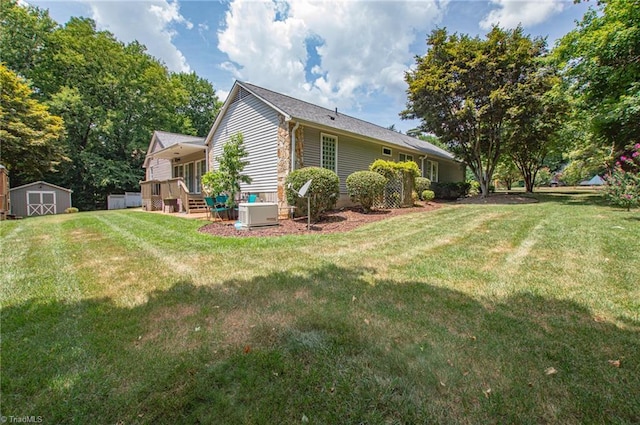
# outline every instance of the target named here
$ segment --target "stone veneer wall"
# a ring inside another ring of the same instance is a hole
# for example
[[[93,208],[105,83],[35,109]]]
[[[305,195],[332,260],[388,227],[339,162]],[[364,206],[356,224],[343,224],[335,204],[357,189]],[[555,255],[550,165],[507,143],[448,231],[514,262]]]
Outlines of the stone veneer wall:
[[[296,123],[286,122],[284,116],[280,115],[279,120],[277,143],[278,160],[277,167],[277,195],[279,212],[280,218],[287,218],[289,215],[289,206],[286,197],[286,179],[291,170],[291,158],[290,154],[291,144],[291,131]],[[304,127],[300,124],[296,130],[296,157],[295,170],[304,167],[304,159],[303,155],[304,149]]]
[[[277,164],[277,194],[279,214],[280,218],[286,218],[288,215],[288,205],[286,197],[286,189],[285,184],[286,178],[290,171],[291,166],[290,165],[291,160],[290,153],[290,123],[286,121],[284,116],[280,114],[277,136],[277,153],[278,157]]]

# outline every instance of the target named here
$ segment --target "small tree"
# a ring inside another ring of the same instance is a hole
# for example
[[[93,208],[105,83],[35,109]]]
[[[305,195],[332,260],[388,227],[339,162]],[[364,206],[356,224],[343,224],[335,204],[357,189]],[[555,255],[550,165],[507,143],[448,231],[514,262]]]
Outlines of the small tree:
[[[229,138],[231,139],[223,146],[223,151],[222,155],[216,158],[219,165],[218,170],[222,177],[216,177],[222,179],[221,186],[225,192],[229,195],[227,203],[229,207],[235,206],[236,195],[240,192],[240,183],[250,184],[252,180],[249,176],[242,174],[249,161],[244,161],[248,154],[243,145],[243,134],[239,132]]]
[[[517,166],[509,156],[503,156],[500,161],[497,165],[494,174],[494,178],[508,190],[511,190],[514,183],[522,179],[522,174]]]
[[[221,193],[225,190],[225,177],[223,173],[219,171],[209,171],[201,176],[201,182],[203,190],[207,196],[213,196],[217,195]]]

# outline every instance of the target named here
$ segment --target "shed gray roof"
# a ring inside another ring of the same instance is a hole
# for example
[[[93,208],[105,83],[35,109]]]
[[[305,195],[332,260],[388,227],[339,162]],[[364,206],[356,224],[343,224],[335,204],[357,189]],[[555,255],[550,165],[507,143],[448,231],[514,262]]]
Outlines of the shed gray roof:
[[[416,138],[361,120],[342,113],[319,106],[248,83],[239,81],[235,83],[277,109],[294,120],[302,121],[358,135],[381,142],[414,150],[439,157],[454,160],[454,155],[434,145]]]
[[[10,189],[10,191],[13,191],[26,188],[32,186],[38,185],[47,186],[53,188],[71,193],[74,192],[70,189],[66,188],[56,185],[43,181],[37,181],[30,183],[26,184],[16,187]]]

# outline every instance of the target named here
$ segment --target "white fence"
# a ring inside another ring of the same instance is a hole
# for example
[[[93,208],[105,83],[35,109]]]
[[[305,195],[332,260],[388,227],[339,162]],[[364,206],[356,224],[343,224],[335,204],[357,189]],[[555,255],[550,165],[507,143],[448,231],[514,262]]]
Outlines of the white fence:
[[[117,209],[121,209],[135,207],[142,207],[142,198],[140,192],[125,192],[125,194],[121,194],[109,195],[107,201],[107,206],[109,210]]]

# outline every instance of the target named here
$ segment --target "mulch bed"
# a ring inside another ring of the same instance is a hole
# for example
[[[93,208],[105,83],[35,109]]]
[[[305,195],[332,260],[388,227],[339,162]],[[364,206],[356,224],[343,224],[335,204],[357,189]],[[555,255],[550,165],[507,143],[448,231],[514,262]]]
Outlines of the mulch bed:
[[[279,236],[290,235],[313,234],[328,234],[340,232],[346,232],[365,224],[382,220],[388,218],[418,212],[424,212],[431,211],[440,207],[437,203],[427,203],[416,207],[373,211],[365,215],[360,208],[346,208],[326,213],[319,222],[311,223],[311,230],[307,230],[307,217],[293,219],[281,220],[277,226],[260,227],[247,230],[239,230],[234,227],[235,221],[224,221],[211,223],[200,228],[199,231],[217,236],[241,237]]]
[[[410,208],[379,210],[364,214],[360,208],[345,208],[325,214],[320,221],[311,224],[311,230],[307,230],[307,217],[285,220],[281,220],[277,226],[260,227],[249,229],[238,230],[234,226],[235,221],[219,221],[208,224],[200,228],[200,232],[217,236],[234,237],[250,237],[296,235],[309,234],[327,234],[350,231],[362,225],[405,214],[431,211],[440,207],[441,203],[429,202]],[[524,194],[493,194],[484,199],[478,196],[470,197],[452,202],[456,204],[518,204],[539,202],[534,198]]]

